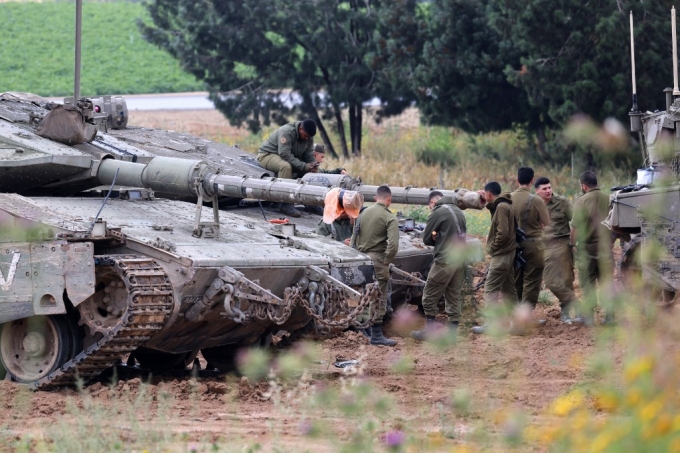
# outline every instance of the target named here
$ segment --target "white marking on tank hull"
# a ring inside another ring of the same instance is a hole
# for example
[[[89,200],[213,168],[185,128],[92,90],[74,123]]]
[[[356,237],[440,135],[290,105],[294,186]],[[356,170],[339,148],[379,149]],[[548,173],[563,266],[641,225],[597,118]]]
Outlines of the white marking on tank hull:
[[[14,277],[16,273],[16,270],[21,254],[17,252],[14,252],[12,261],[9,268],[8,273],[7,279],[6,281],[0,269],[0,287],[4,290],[9,290],[13,282]]]

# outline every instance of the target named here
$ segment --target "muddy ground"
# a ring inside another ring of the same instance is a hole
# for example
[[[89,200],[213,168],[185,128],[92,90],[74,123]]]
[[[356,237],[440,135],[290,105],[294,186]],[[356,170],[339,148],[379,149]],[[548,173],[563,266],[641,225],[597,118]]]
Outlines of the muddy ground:
[[[110,447],[84,447],[79,450],[168,451],[200,451],[215,442],[219,451],[248,451],[246,447],[259,444],[267,451],[336,451],[356,440],[357,431],[372,415],[341,412],[332,402],[309,409],[307,395],[322,390],[357,389],[365,382],[374,389],[365,399],[386,397],[390,409],[375,418],[372,440],[379,451],[381,434],[397,429],[426,442],[420,444],[423,450],[448,450],[459,445],[503,450],[498,440],[505,428],[499,417],[503,412],[520,412],[532,422],[547,421],[546,408],[555,398],[586,379],[587,361],[596,353],[595,329],[559,324],[559,309],[554,306],[540,306],[536,316],[548,318],[547,325],[524,336],[508,336],[500,339],[470,334],[467,328],[461,330],[457,345],[442,349],[401,336],[395,348],[372,347],[361,333],[349,332],[314,344],[316,359],[307,363],[310,373],[277,387],[282,392],[272,394],[268,381],[254,382],[240,377],[203,374],[198,376],[126,376],[124,380],[98,382],[85,387],[81,393],[74,389],[33,393],[11,382],[0,382],[1,433],[5,450],[38,450],[43,441],[57,449],[70,450],[68,440],[92,437],[94,430],[104,430]],[[186,131],[211,138],[225,136],[234,144],[247,137],[247,131],[231,127],[216,111],[131,112],[132,124]],[[348,372],[330,364],[338,357],[361,360],[361,365]],[[325,427],[316,438],[311,427],[318,423]],[[402,120],[404,124],[417,124],[417,114]],[[490,438],[474,437],[481,430]],[[180,434],[167,440],[166,433]],[[618,358],[624,351],[612,350]],[[360,444],[354,451],[366,450]]]

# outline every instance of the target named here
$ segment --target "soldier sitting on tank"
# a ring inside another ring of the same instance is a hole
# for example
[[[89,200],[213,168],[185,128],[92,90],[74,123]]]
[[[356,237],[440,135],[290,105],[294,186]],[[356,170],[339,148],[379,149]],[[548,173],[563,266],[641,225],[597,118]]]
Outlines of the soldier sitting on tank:
[[[276,173],[277,177],[287,179],[298,178],[309,172],[318,172],[318,165],[315,161],[313,153],[313,137],[316,133],[317,126],[313,120],[307,119],[287,124],[274,131],[262,144],[259,149],[257,159],[261,166]],[[280,203],[280,212],[292,217],[300,217],[301,214],[292,203]]]
[[[325,156],[325,145],[316,143],[313,147],[315,163],[322,164]],[[328,170],[319,168],[318,172],[328,174],[339,174],[343,175],[348,174],[344,168],[339,167],[334,169]]]

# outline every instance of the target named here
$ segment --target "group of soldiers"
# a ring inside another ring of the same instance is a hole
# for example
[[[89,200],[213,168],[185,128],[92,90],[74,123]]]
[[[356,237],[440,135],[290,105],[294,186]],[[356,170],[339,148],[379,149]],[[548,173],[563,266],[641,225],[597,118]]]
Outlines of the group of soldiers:
[[[485,250],[491,257],[484,286],[485,304],[489,308],[504,303],[517,304],[533,309],[538,305],[542,283],[559,299],[563,323],[590,322],[592,313],[584,313],[583,308],[591,309],[597,301],[597,287],[606,288],[613,278],[613,261],[611,253],[611,234],[603,224],[609,212],[609,196],[599,190],[596,174],[588,171],[581,174],[579,180],[583,194],[573,205],[564,197],[554,194],[550,180],[545,177],[534,178],[534,170],[528,167],[518,169],[517,182],[519,186],[513,193],[503,193],[499,182],[491,181],[478,193],[492,216]],[[453,199],[434,189],[429,195],[428,204],[431,211],[423,233],[423,244],[434,247],[432,264],[421,299],[427,323],[423,329],[411,332],[411,337],[422,341],[440,336],[443,328],[448,334],[456,335],[462,312],[462,292],[467,262],[466,218]],[[371,319],[375,320],[368,330],[371,344],[393,346],[397,341],[384,337],[382,321],[387,310],[390,265],[398,252],[399,232],[397,217],[390,211],[391,192],[388,186],[382,185],[377,190],[374,204],[350,216],[341,209],[338,215],[320,222],[317,233],[334,238],[368,255],[372,261],[382,297],[370,306]],[[323,145],[314,145],[312,137],[317,133],[314,121],[309,119],[282,126],[263,143],[258,154],[259,163],[282,178],[299,177],[308,172],[319,172],[324,153]],[[583,307],[578,307],[574,286],[575,247],[578,249],[578,269],[584,302]],[[444,326],[435,320],[443,296],[449,326]],[[285,215],[299,217],[301,213],[291,204],[282,204],[280,208]],[[487,326],[477,326],[472,329],[474,333],[484,333]],[[344,174],[344,169],[339,168],[328,172]],[[570,315],[571,310],[581,311],[575,317]],[[605,321],[610,321],[612,313],[609,309]]]

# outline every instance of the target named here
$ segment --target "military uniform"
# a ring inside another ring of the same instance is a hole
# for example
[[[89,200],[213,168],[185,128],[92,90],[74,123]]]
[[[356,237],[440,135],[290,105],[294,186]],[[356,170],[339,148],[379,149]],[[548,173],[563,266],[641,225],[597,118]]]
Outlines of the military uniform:
[[[298,130],[303,122],[294,122],[282,126],[271,134],[260,147],[258,152],[257,159],[260,164],[265,168],[276,173],[278,178],[283,178],[290,179],[294,176],[299,177],[310,171],[310,164],[315,162],[313,151],[313,138],[310,138],[305,141],[300,141]]]
[[[389,266],[394,259],[398,251],[399,239],[398,221],[395,215],[391,213],[385,204],[378,202],[363,211],[357,220],[359,227],[358,232],[352,235],[350,245],[359,251],[368,255],[373,262],[375,275],[381,292],[381,298],[376,307],[374,302],[371,303],[370,314],[377,313],[377,323],[381,323],[387,309],[387,304],[389,280]]]
[[[460,321],[462,306],[461,290],[464,282],[466,261],[465,248],[466,219],[462,211],[457,207],[456,202],[452,197],[444,197],[438,201],[429,215],[423,235],[423,241],[425,245],[434,246],[434,261],[428,275],[422,298],[422,304],[426,316],[433,317],[438,314],[438,304],[443,294],[445,298],[445,308],[449,322],[456,323]],[[436,240],[433,236],[432,232],[436,232]]]
[[[578,255],[577,264],[579,272],[579,281],[584,294],[589,299],[589,304],[594,306],[597,294],[593,292],[596,281],[600,284],[611,282],[613,275],[613,264],[611,232],[601,222],[607,218],[609,210],[609,196],[597,189],[593,189],[576,200],[571,224],[576,230],[576,237],[578,248]]]
[[[343,242],[352,236],[353,227],[351,224],[350,219],[337,219],[331,224],[324,223],[322,219],[316,229],[316,233],[323,236],[329,236],[338,241]]]
[[[523,256],[526,262],[523,267],[515,271],[515,285],[517,294],[520,301],[529,303],[534,306],[538,303],[545,263],[545,245],[542,238],[543,232],[542,225],[547,226],[551,221],[545,204],[540,197],[533,195],[526,187],[521,187],[511,194],[513,210],[517,224],[526,234],[526,239],[517,246],[523,251]]]
[[[553,195],[551,199],[546,205],[550,218],[550,225],[544,230],[544,241],[546,246],[545,257],[545,265],[543,276],[546,286],[558,299],[562,308],[577,299],[573,290],[574,274],[574,257],[570,245],[570,222],[573,216],[573,209],[571,203],[564,197]]]
[[[515,230],[516,224],[510,194],[500,194],[493,202],[486,204],[492,215],[491,226],[487,237],[486,250],[491,257],[484,289],[486,305],[499,301],[500,296],[513,302],[517,302],[517,295],[514,282],[514,260],[517,247]]]

